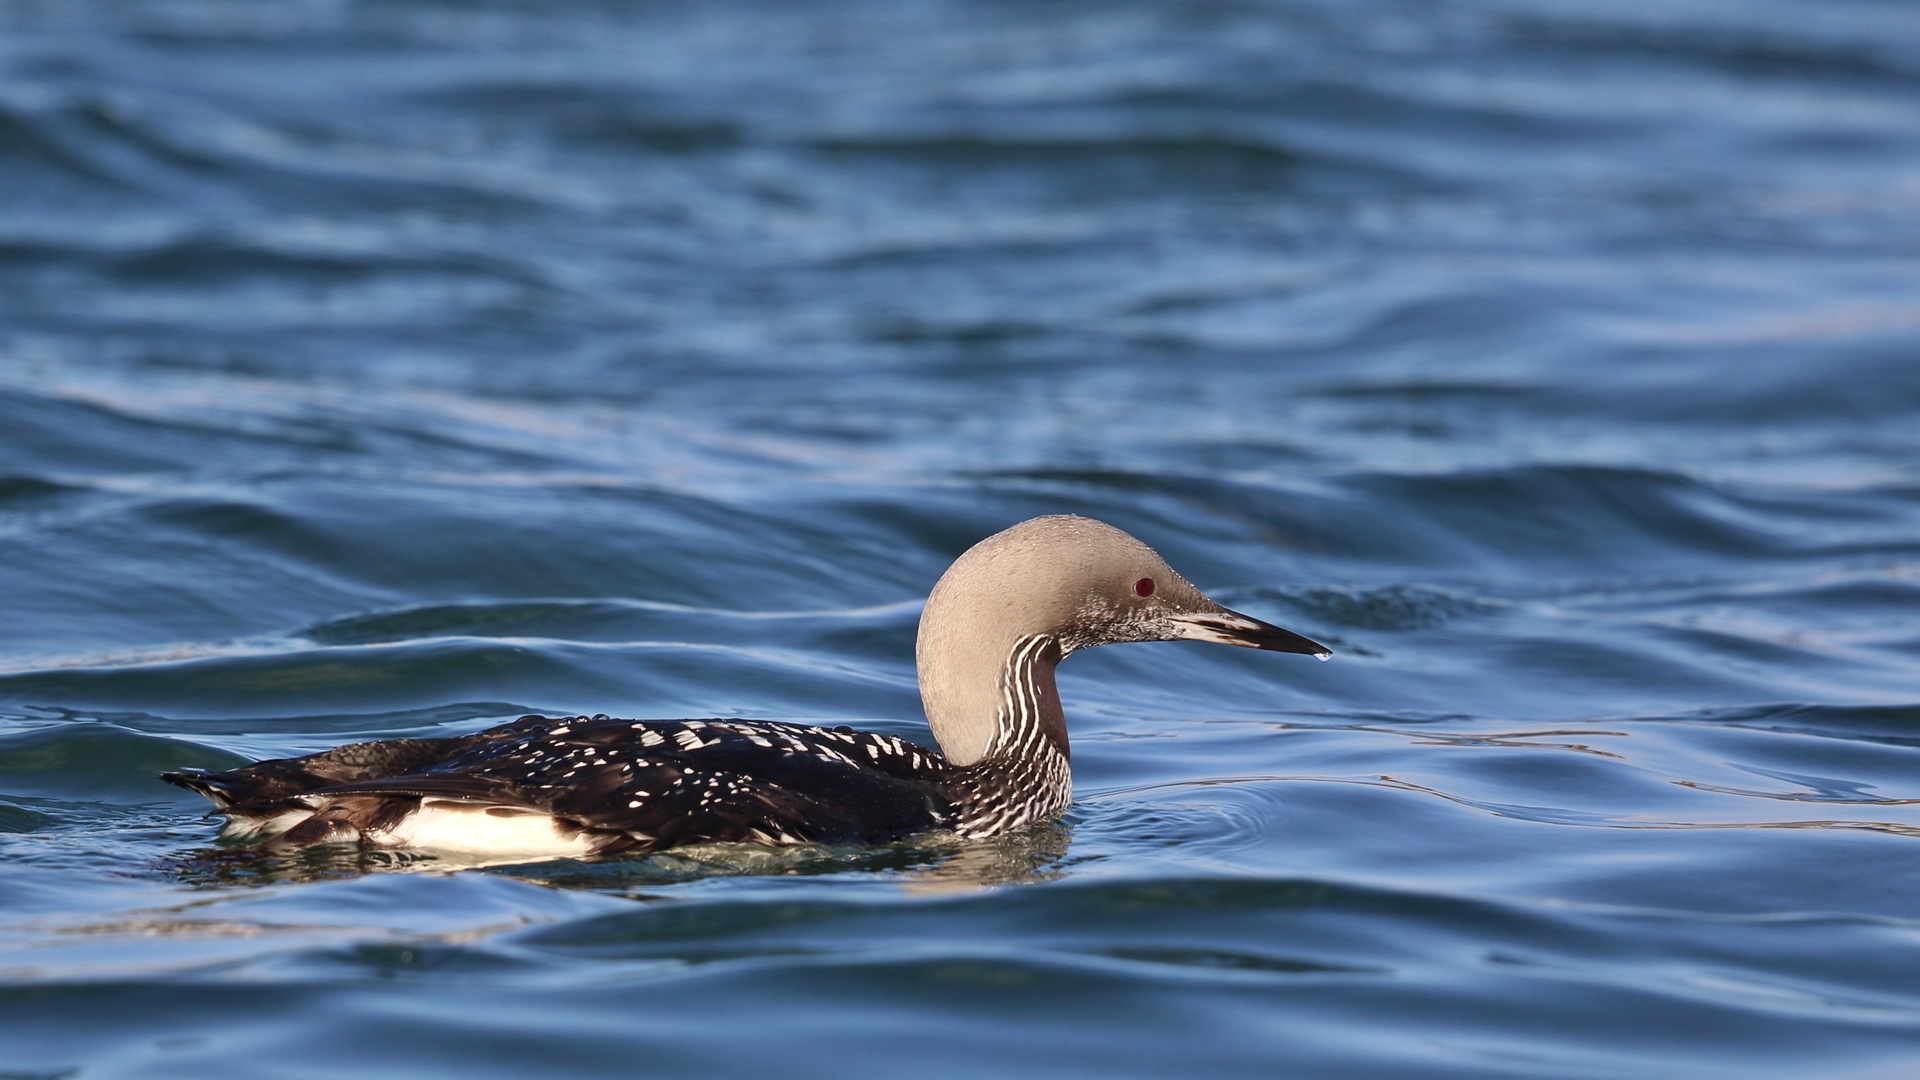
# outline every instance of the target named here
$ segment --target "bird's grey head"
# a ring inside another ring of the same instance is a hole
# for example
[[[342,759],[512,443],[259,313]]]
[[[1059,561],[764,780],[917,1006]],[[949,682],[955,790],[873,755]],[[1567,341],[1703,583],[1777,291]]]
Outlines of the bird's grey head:
[[[1328,657],[1329,649],[1302,636],[1217,605],[1172,569],[1149,546],[1111,525],[1083,517],[1056,514],[1027,520],[980,542],[960,556],[933,588],[921,617],[916,651],[922,697],[931,728],[950,762],[969,765],[987,753],[1002,710],[1008,667],[1019,644],[1039,634],[1056,640],[1060,657],[1081,648],[1120,642],[1188,639]],[[1044,675],[1049,694],[1053,683],[1050,663]]]

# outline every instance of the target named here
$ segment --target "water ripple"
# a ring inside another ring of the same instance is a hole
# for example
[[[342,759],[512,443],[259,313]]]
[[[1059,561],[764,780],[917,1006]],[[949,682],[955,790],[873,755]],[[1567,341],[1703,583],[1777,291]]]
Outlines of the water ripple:
[[[1542,0],[1054,6],[518,3],[67,0],[0,6],[0,788],[0,1022],[10,1076],[302,1074],[315,1062],[372,1075],[856,1075],[1738,1077],[1907,1075],[1917,1054],[1915,584],[1920,578],[1916,21],[1901,1],[1560,5]],[[1333,644],[1333,664],[1172,642],[1078,653],[1061,668],[1079,799],[1065,821],[982,846],[923,836],[878,850],[717,847],[638,858],[496,866],[410,851],[270,853],[218,843],[198,801],[150,775],[385,737],[471,732],[530,710],[843,722],[925,741],[912,660],[920,600],[966,546],[1025,515],[1098,516],[1143,537],[1211,596]]]

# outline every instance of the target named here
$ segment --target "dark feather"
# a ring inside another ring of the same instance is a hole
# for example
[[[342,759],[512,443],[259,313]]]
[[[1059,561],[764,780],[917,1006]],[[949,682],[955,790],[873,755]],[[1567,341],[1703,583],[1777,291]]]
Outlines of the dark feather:
[[[208,796],[222,813],[262,817],[294,808],[314,808],[314,815],[280,837],[278,843],[296,845],[351,838],[388,827],[428,799],[549,814],[564,828],[594,835],[598,850],[655,849],[714,841],[878,843],[943,826],[951,810],[937,783],[950,770],[938,755],[912,744],[868,733],[749,720],[651,721],[529,717],[464,738],[352,744],[303,758],[266,761],[224,773],[171,773],[164,779]]]

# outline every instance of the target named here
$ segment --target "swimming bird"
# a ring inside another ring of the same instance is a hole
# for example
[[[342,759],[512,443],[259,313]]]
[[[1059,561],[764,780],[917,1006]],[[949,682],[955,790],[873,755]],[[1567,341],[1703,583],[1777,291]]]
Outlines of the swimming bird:
[[[1112,643],[1185,639],[1328,658],[1326,646],[1210,601],[1147,545],[1113,526],[1080,516],[1052,515],[1023,521],[967,549],[935,584],[920,618],[915,656],[924,708],[939,753],[900,739],[854,729],[738,719],[636,720],[597,716],[529,717],[462,737],[365,741],[298,758],[268,760],[225,772],[182,770],[161,778],[205,796],[226,819],[226,835],[286,849],[338,842],[495,856],[580,857],[711,842],[878,844],[937,829],[984,839],[1060,816],[1071,803],[1068,736],[1055,678],[1056,664],[1079,649]]]

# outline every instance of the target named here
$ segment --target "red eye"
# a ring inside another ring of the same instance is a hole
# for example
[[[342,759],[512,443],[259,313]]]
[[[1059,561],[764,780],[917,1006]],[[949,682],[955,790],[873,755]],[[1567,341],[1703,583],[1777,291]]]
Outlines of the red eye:
[[[1136,595],[1143,598],[1151,596],[1154,592],[1155,584],[1152,578],[1142,578],[1135,582],[1133,588]]]

